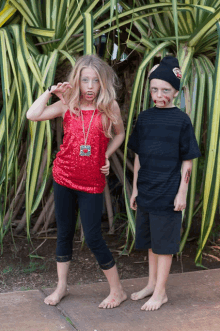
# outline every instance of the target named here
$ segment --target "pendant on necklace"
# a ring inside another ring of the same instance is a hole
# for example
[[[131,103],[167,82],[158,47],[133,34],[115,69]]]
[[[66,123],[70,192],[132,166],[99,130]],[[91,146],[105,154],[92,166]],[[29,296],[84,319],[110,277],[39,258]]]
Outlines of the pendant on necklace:
[[[91,146],[89,145],[81,145],[80,148],[80,154],[78,155],[83,156],[90,156],[91,154]]]

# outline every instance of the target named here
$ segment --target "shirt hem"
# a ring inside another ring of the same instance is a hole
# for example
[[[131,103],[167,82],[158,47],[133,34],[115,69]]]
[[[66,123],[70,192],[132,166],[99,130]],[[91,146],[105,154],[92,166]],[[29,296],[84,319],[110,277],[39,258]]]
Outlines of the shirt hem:
[[[177,214],[178,213],[182,213],[182,211],[174,211],[174,206],[172,210],[172,206],[170,209],[162,210],[148,208],[147,206],[143,205],[137,203],[137,206],[144,209],[144,211],[150,214],[155,215],[169,215],[173,213]]]
[[[85,187],[82,189],[78,187],[80,186],[76,185],[69,185],[63,182],[58,180],[53,176],[54,181],[58,184],[74,190],[79,191],[80,191],[88,193],[97,194],[103,193],[106,183],[105,184],[103,188],[103,186],[99,188],[100,187]]]

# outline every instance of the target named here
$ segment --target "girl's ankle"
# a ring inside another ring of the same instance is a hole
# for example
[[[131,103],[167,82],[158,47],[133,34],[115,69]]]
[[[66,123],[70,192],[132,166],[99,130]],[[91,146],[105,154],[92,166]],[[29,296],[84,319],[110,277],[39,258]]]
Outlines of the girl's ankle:
[[[58,282],[57,286],[57,290],[58,288],[62,288],[63,290],[63,288],[67,288],[67,283],[65,282]]]
[[[156,280],[155,282],[151,282],[147,284],[147,287],[151,288],[155,288],[156,286]]]

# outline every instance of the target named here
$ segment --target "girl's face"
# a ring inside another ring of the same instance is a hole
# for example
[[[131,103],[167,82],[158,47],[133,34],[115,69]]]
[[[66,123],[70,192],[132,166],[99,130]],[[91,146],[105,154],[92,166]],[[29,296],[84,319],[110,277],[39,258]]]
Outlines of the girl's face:
[[[90,67],[86,67],[88,68],[84,68],[81,72],[80,79],[80,86],[81,98],[81,102],[85,101],[91,103],[94,101],[98,94],[100,89],[100,82],[96,72]]]
[[[150,91],[152,99],[157,107],[160,108],[168,108],[173,107],[173,99],[177,96],[179,91],[173,88],[173,86],[169,83],[165,81],[158,79],[152,79],[150,82]]]

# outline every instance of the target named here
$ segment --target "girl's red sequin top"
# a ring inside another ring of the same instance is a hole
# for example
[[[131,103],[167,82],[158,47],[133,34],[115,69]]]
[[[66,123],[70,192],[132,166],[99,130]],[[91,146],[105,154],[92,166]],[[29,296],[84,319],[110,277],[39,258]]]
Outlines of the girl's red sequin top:
[[[75,114],[71,114],[69,110],[66,111],[63,122],[64,132],[63,144],[60,146],[60,150],[57,154],[53,164],[53,179],[59,184],[73,189],[91,193],[102,193],[106,184],[105,179],[105,175],[101,173],[100,168],[105,165],[105,154],[109,140],[104,134],[102,124],[100,111],[96,109],[94,115],[91,125],[87,141],[87,145],[91,146],[91,156],[80,156],[80,146],[85,144],[81,116],[76,116]],[[82,109],[86,136],[93,111],[94,110],[83,110]]]

